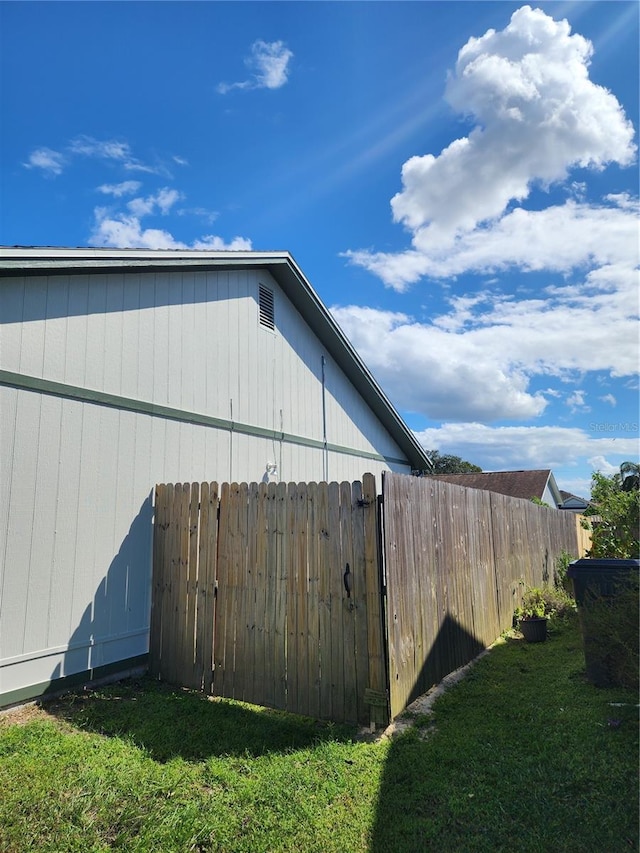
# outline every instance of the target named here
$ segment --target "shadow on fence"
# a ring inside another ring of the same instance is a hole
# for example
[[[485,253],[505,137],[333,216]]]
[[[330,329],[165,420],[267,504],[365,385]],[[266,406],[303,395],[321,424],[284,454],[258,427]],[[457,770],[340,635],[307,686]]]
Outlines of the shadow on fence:
[[[408,699],[408,704],[434,686],[438,684],[448,675],[471,661],[485,649],[485,644],[462,626],[454,617],[447,613],[426,658],[421,667],[413,689]]]

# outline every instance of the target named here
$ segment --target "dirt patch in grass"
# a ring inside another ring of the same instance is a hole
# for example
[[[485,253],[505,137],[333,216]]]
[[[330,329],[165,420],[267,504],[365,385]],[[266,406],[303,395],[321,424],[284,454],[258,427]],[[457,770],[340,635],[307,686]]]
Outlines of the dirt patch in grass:
[[[35,703],[30,703],[12,707],[0,711],[0,727],[6,727],[16,725],[24,725],[38,719],[43,719],[48,716],[44,710]]]

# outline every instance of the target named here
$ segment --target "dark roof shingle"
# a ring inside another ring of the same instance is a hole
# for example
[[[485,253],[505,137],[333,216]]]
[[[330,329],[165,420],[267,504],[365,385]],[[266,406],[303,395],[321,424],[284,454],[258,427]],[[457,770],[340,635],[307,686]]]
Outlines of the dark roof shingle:
[[[551,472],[548,468],[539,470],[524,470],[514,471],[450,474],[434,475],[434,478],[457,485],[478,489],[486,490],[513,497],[528,499],[535,497],[542,500]]]

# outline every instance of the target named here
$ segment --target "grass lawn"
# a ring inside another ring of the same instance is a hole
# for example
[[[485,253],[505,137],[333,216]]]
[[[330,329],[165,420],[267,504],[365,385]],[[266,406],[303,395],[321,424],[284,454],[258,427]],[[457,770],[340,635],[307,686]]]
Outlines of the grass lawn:
[[[553,625],[547,643],[530,645],[509,637],[473,666],[470,674],[436,701],[432,715],[415,717],[409,730],[394,739],[359,740],[355,730],[177,690],[144,679],[71,695],[46,705],[0,716],[0,849],[3,853],[89,851],[262,851],[403,853],[407,851],[477,851],[609,853],[638,850],[638,696],[632,691],[596,688],[587,683],[579,629],[576,620]]]

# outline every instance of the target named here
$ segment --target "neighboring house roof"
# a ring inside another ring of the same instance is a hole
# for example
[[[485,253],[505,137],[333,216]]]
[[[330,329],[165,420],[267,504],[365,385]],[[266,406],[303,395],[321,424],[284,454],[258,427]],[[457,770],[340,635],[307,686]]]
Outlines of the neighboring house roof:
[[[558,508],[562,504],[562,499],[553,474],[548,468],[539,470],[525,470],[494,472],[474,472],[468,473],[435,475],[435,478],[454,484],[472,488],[486,490],[513,497],[528,499],[535,497],[542,500],[548,488]]]
[[[432,466],[425,450],[402,419],[300,269],[290,253],[283,251],[278,252],[177,250],[62,248],[40,247],[0,247],[0,276],[119,271],[175,271],[187,269],[214,270],[222,268],[232,270],[260,268],[268,271],[396,442],[414,469],[425,470]]]
[[[562,509],[582,510],[587,508],[591,505],[590,501],[563,490],[560,490],[560,494],[562,499]]]

